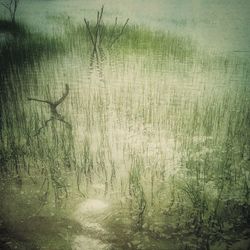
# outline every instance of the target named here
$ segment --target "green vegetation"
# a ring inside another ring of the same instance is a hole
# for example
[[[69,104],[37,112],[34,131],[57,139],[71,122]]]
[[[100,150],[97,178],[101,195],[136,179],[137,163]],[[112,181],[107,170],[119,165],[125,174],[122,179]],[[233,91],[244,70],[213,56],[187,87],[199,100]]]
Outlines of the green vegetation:
[[[16,34],[21,35],[25,33],[25,30],[23,26],[19,23],[13,23],[6,20],[2,20],[1,18],[0,23],[0,31],[3,32],[9,32],[13,34]]]
[[[2,1],[0,4],[3,7],[8,11],[11,21],[12,24],[13,22],[13,25],[16,21],[16,14],[19,4],[19,0],[8,0],[6,1]]]
[[[91,44],[85,25],[73,25],[69,20],[65,20],[63,34],[51,36],[31,33],[24,26],[11,26],[19,35],[5,42],[1,47],[0,62],[1,67],[0,153],[1,191],[1,213],[5,224],[0,232],[7,228],[13,238],[26,242],[30,246],[42,244],[46,224],[51,235],[59,231],[62,235],[50,240],[46,249],[70,249],[70,245],[59,241],[66,238],[66,231],[60,231],[66,224],[73,228],[68,235],[80,233],[75,222],[62,219],[80,200],[90,197],[103,197],[112,204],[112,214],[102,221],[111,235],[104,240],[113,244],[114,249],[237,249],[243,249],[249,234],[249,167],[250,131],[249,64],[236,58],[209,55],[197,50],[190,39],[148,30],[143,27],[128,25],[123,34],[112,47],[108,47],[110,37],[115,30],[122,30],[122,25],[103,25],[103,49],[97,57],[93,57]],[[39,136],[34,136],[50,115],[46,105],[28,102],[28,96],[48,100],[57,100],[63,91],[65,84],[69,84],[69,94],[59,111],[72,126],[72,130],[62,123],[54,121],[40,132]],[[9,229],[12,224],[20,225],[20,219],[28,226],[21,236]],[[0,243],[4,245],[9,239],[7,235]],[[1,21],[2,29],[9,23]],[[90,29],[94,31],[95,25],[90,23]],[[58,216],[47,216],[56,211]],[[37,223],[41,231],[35,232]],[[50,226],[56,222],[59,228]],[[12,196],[19,197],[16,201]]]

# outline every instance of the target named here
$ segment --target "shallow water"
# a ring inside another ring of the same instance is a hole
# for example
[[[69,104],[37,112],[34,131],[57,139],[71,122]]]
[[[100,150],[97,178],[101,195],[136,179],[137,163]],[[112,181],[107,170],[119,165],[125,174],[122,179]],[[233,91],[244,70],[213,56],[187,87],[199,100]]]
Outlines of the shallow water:
[[[148,0],[126,1],[126,5],[123,1],[105,0],[101,1],[97,0],[92,1],[72,0],[70,2],[61,0],[46,1],[32,0],[23,0],[17,17],[32,25],[37,29],[39,27],[45,30],[51,29],[51,25],[56,22],[56,16],[70,17],[73,21],[83,22],[83,16],[89,19],[93,19],[97,10],[104,4],[106,9],[105,12],[105,20],[110,22],[114,20],[115,16],[119,17],[120,22],[124,22],[126,18],[130,18],[131,23],[140,24],[167,31],[169,30],[185,36],[190,36],[204,48],[235,53],[235,54],[248,57],[250,49],[250,34],[249,30],[250,16],[250,2],[247,0],[231,1],[233,0],[214,1],[209,1],[205,0],[199,1],[194,0],[192,1],[185,0],[177,1],[172,0],[168,1],[161,0],[153,1]]]
[[[174,232],[174,228],[167,228],[163,216],[171,205],[172,194],[175,187],[173,181],[176,177],[179,182],[188,181],[188,159],[193,161],[194,166],[201,166],[215,152],[214,160],[219,162],[217,151],[221,153],[220,144],[229,138],[228,131],[232,133],[232,148],[239,151],[234,132],[240,122],[244,125],[245,119],[244,115],[248,114],[250,69],[248,62],[233,56],[226,56],[221,53],[236,50],[247,50],[249,37],[246,28],[248,20],[246,10],[247,2],[241,1],[229,5],[228,2],[167,1],[130,1],[125,5],[115,1],[105,1],[106,17],[110,22],[117,15],[123,19],[129,16],[132,23],[143,24],[157,29],[170,30],[182,35],[189,35],[206,48],[206,52],[199,51],[186,58],[170,56],[165,56],[160,46],[153,51],[138,50],[119,48],[104,51],[103,57],[98,60],[92,57],[88,45],[67,52],[48,59],[44,57],[31,64],[27,63],[21,70],[13,66],[4,82],[6,86],[17,86],[17,102],[24,115],[23,128],[19,123],[16,106],[6,104],[6,117],[16,121],[15,125],[20,131],[16,138],[20,145],[25,144],[27,133],[36,147],[29,148],[25,159],[31,166],[35,166],[34,175],[40,185],[39,194],[46,193],[46,183],[50,189],[52,199],[53,193],[60,200],[64,195],[61,184],[65,182],[71,191],[74,198],[81,193],[85,198],[71,209],[70,213],[74,220],[80,223],[84,233],[74,235],[72,246],[73,250],[104,250],[114,245],[137,249],[166,249],[170,233]],[[85,16],[90,19],[94,18],[100,2],[87,0],[84,5],[78,1],[38,1],[24,0],[19,12],[19,18],[30,24],[32,19],[35,29],[46,31],[55,28],[62,19],[55,17],[62,13],[78,22]],[[51,122],[36,139],[32,134],[51,116],[48,104],[27,101],[27,97],[42,99],[58,100],[65,90],[65,84],[69,84],[69,94],[63,103],[58,107],[58,111],[72,126],[72,132],[60,121]],[[142,212],[143,198],[147,201],[147,214],[150,224],[140,222],[145,232],[141,229],[135,229],[138,223],[138,213]],[[213,198],[218,196],[218,191],[210,180],[204,184],[204,190]],[[43,183],[35,176],[36,172],[48,173]],[[65,167],[73,163],[74,170],[71,172]],[[172,250],[175,243],[173,239],[168,248]],[[6,138],[11,134],[6,126]],[[77,178],[78,190],[73,188]],[[77,203],[73,199],[69,205]],[[54,187],[59,181],[59,188]],[[213,49],[221,52],[216,54]],[[227,22],[227,29],[223,28]],[[238,163],[237,157],[233,160]]]
[[[100,240],[101,236],[107,233],[103,227],[98,223],[98,216],[103,215],[107,210],[109,206],[107,202],[101,200],[95,199],[87,199],[77,206],[77,210],[73,214],[73,218],[82,225],[82,228],[86,235],[78,235],[74,237],[72,244],[72,250],[79,250],[83,249],[90,250],[96,249],[97,250],[109,250],[109,244],[105,243]]]
[[[95,250],[107,250],[109,249],[107,245],[104,244],[100,241],[95,239],[89,238],[85,236],[77,236],[74,240],[73,244],[72,245],[72,250]]]

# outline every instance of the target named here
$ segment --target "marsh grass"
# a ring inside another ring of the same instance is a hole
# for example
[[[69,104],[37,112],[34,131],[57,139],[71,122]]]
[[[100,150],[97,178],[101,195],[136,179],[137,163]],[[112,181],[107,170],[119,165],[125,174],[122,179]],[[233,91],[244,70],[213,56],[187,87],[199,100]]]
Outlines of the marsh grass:
[[[67,20],[64,24],[65,31],[61,35],[51,36],[30,33],[27,29],[25,35],[6,42],[1,48],[1,135],[1,175],[3,180],[9,180],[21,191],[28,183],[35,186],[38,191],[34,214],[45,213],[47,207],[53,206],[57,208],[70,206],[70,200],[80,195],[82,198],[94,196],[104,197],[121,206],[122,216],[129,217],[125,224],[120,226],[128,229],[128,239],[133,247],[147,249],[147,242],[143,236],[150,240],[160,238],[159,249],[169,240],[176,241],[180,235],[186,239],[179,249],[207,249],[217,241],[222,241],[226,244],[233,244],[237,239],[243,239],[247,226],[246,221],[249,215],[249,129],[250,113],[249,108],[248,65],[238,59],[209,55],[198,51],[189,39],[170,34],[154,32],[142,27],[129,25],[120,39],[109,49],[104,49],[104,57],[99,61],[91,58],[92,48],[84,25],[75,26]],[[39,136],[33,136],[37,130],[50,115],[46,105],[28,102],[27,97],[55,100],[60,96],[67,82],[70,87],[70,94],[60,109],[66,120],[73,125],[72,131],[56,120],[43,130]],[[114,27],[106,25],[104,30],[103,44],[107,43]],[[108,227],[113,228],[118,226],[110,220]],[[124,247],[125,242],[121,241],[119,245]]]
[[[22,67],[26,65],[26,63],[30,65],[35,63],[36,59],[41,60],[38,58],[45,57],[49,58],[55,54],[64,52],[64,47],[63,42],[56,38],[51,38],[44,35],[38,34],[32,34],[28,31],[26,27],[21,26],[23,30],[17,29],[18,37],[14,36],[13,39],[7,40],[1,47],[1,54],[0,58],[1,68],[1,76],[7,71],[14,67]]]
[[[163,58],[169,58],[176,59],[181,61],[185,61],[192,58],[196,51],[196,46],[193,41],[189,38],[185,37],[181,37],[177,35],[170,33],[166,33],[159,31],[153,31],[144,27],[136,25],[130,25],[125,29],[124,29],[123,33],[115,43],[110,48],[110,40],[114,35],[118,35],[122,29],[124,25],[118,24],[116,25],[105,25],[101,28],[103,33],[102,42],[103,46],[101,47],[105,50],[114,51],[114,54],[118,53],[122,53],[126,54],[127,52],[131,53],[142,54],[148,53],[147,54],[160,56]],[[78,49],[86,45],[81,41],[89,41],[89,50],[91,50],[91,42],[89,37],[88,32],[84,24],[80,25],[74,25],[69,20],[65,26],[67,37],[74,48]],[[95,24],[90,22],[90,29],[94,32],[95,28]]]
[[[22,36],[23,35],[26,33],[26,29],[25,28],[22,24],[18,23],[14,23],[6,20],[1,19],[0,22],[0,30],[1,32],[5,32],[10,33],[15,36],[16,35]]]

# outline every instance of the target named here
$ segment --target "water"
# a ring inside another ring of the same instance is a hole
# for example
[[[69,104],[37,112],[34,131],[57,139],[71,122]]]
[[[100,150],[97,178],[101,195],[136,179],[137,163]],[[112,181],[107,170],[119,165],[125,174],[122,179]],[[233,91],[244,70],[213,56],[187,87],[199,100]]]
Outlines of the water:
[[[215,131],[207,134],[202,130],[196,129],[190,134],[185,134],[185,124],[189,124],[189,120],[192,116],[197,102],[199,111],[206,116],[204,110],[207,106],[212,107],[215,102],[217,107],[224,109],[223,99],[227,96],[231,102],[226,110],[231,113],[231,103],[234,109],[238,106],[235,102],[240,89],[245,88],[245,94],[249,93],[249,73],[246,65],[242,64],[236,67],[233,60],[228,66],[215,60],[206,67],[201,65],[199,59],[193,63],[167,60],[156,55],[129,54],[119,53],[110,54],[106,51],[106,55],[99,65],[95,60],[92,65],[88,54],[65,56],[49,61],[36,68],[36,72],[28,68],[25,73],[27,77],[25,81],[31,88],[31,96],[43,99],[45,85],[52,84],[54,88],[50,88],[53,98],[58,99],[64,90],[65,83],[69,83],[70,93],[59,110],[73,126],[73,134],[76,157],[79,162],[89,149],[90,160],[92,156],[96,169],[90,187],[86,187],[84,181],[80,190],[88,189],[90,199],[85,200],[77,206],[73,216],[82,226],[85,233],[73,236],[72,249],[77,250],[83,249],[90,250],[95,249],[100,250],[109,249],[114,239],[125,245],[123,235],[130,231],[128,224],[123,218],[124,214],[117,216],[117,210],[110,210],[110,204],[98,198],[108,194],[109,199],[128,205],[129,201],[123,186],[119,184],[127,181],[132,164],[143,164],[143,177],[142,182],[149,197],[150,188],[148,184],[152,174],[152,169],[158,173],[163,173],[165,179],[170,180],[175,176],[183,176],[181,163],[185,157],[181,143],[186,136],[192,141],[192,145],[198,145],[199,151],[193,158],[198,161],[202,155],[209,155],[213,150],[208,146],[218,139]],[[134,240],[128,243],[127,247],[132,246],[136,249],[166,249],[166,243],[171,250],[173,242],[168,243],[164,240],[156,242],[149,238],[150,246],[146,236],[136,235]],[[103,163],[108,169],[108,177],[111,182],[113,164],[116,170],[115,188],[113,190],[110,182],[106,188],[106,173],[102,171]],[[37,103],[34,109],[27,116],[32,117],[34,113],[39,114],[40,120],[44,119],[39,110],[42,109],[44,114],[48,113],[47,107]],[[155,190],[168,190],[165,182],[158,178]],[[216,117],[211,117],[220,123],[227,122],[226,118]],[[163,193],[158,202],[169,202]],[[218,192],[209,190],[210,195],[217,196]],[[49,128],[44,130],[45,135],[50,132]],[[33,90],[32,83],[37,82]],[[108,216],[112,221],[104,219]],[[30,103],[24,103],[28,108]],[[117,225],[115,219],[120,220]]]
[[[26,147],[27,137],[30,136],[32,146],[27,146],[27,152],[18,167],[30,167],[31,173],[39,185],[38,195],[50,193],[50,201],[57,209],[60,201],[66,200],[70,207],[70,216],[81,225],[83,232],[73,235],[71,247],[75,250],[102,250],[112,248],[153,249],[166,250],[167,245],[171,249],[180,242],[176,228],[177,220],[192,216],[192,202],[187,194],[180,192],[200,181],[203,188],[201,197],[206,197],[213,215],[213,202],[221,193],[221,173],[214,175],[213,169],[229,162],[240,163],[240,171],[233,164],[231,175],[235,175],[229,186],[236,185],[231,190],[225,190],[225,200],[227,196],[241,200],[244,195],[244,189],[241,185],[248,177],[244,159],[248,159],[248,145],[245,141],[245,134],[249,104],[249,84],[250,72],[247,60],[242,60],[227,52],[235,50],[249,50],[249,38],[247,28],[247,1],[230,2],[184,1],[128,1],[126,5],[115,1],[105,1],[105,20],[110,21],[118,14],[121,20],[131,17],[131,24],[143,24],[153,29],[170,30],[178,34],[190,36],[206,50],[196,50],[189,56],[165,53],[164,44],[159,43],[148,48],[143,48],[148,41],[139,40],[137,49],[127,46],[127,41],[110,51],[104,47],[104,54],[98,59],[92,56],[91,45],[80,40],[79,46],[73,49],[67,48],[66,52],[49,58],[43,57],[31,64],[27,63],[20,69],[13,64],[4,82],[18,97],[15,101],[9,100],[4,104],[6,121],[4,133],[6,144],[16,143],[21,147]],[[68,16],[76,22],[81,22],[83,16],[93,20],[102,2],[98,1],[42,1],[26,0],[21,3],[18,17],[40,31],[48,32],[57,28],[62,20],[58,15]],[[65,91],[65,84],[69,84],[69,95],[58,107],[58,111],[72,126],[72,132],[60,121],[55,121],[44,127],[38,137],[32,136],[50,117],[49,106],[45,103],[27,101],[27,97],[42,99],[58,100]],[[69,189],[71,197],[67,199],[65,189]],[[200,184],[194,187],[195,193],[199,193]],[[184,214],[184,210],[191,207],[191,213]],[[173,218],[166,217],[173,210]],[[9,122],[15,129],[14,137]],[[16,105],[20,108],[21,112],[17,112]],[[189,44],[188,40],[184,40],[183,44]],[[175,238],[168,240],[173,233]],[[146,219],[140,217],[144,213]],[[185,249],[182,244],[179,249]]]
[[[74,241],[72,246],[72,250],[83,250],[81,249],[88,250],[94,250],[92,249],[101,250],[108,250],[108,247],[104,244],[102,243],[98,240],[93,239],[83,236],[78,236]]]
[[[72,246],[72,250],[79,250],[83,249],[90,250],[96,249],[97,250],[109,250],[109,244],[105,243],[100,240],[101,236],[107,234],[105,230],[98,222],[98,216],[99,216],[106,212],[109,206],[107,202],[101,200],[95,199],[88,199],[81,203],[73,214],[73,218],[82,225],[82,227],[86,235],[79,235],[75,237]]]
[[[169,30],[185,36],[190,36],[204,48],[235,53],[238,55],[245,54],[247,57],[250,50],[250,34],[249,30],[250,16],[250,4],[248,0],[230,1],[222,0],[224,1],[191,0],[178,0],[180,1],[171,0],[167,1],[163,0],[152,1],[148,0],[126,1],[126,5],[122,1],[106,0],[101,1],[97,0],[91,1],[73,0],[69,2],[62,0],[45,1],[31,0],[23,0],[17,15],[22,20],[33,25],[37,29],[38,27],[43,30],[48,30],[54,25],[57,20],[57,16],[69,17],[75,21],[82,23],[84,17],[93,20],[97,9],[100,9],[101,5],[105,4],[105,21],[113,22],[115,16],[119,16],[119,21],[124,22],[129,16],[131,24],[140,24],[148,26],[154,29]],[[241,52],[232,52],[234,51],[243,51]]]

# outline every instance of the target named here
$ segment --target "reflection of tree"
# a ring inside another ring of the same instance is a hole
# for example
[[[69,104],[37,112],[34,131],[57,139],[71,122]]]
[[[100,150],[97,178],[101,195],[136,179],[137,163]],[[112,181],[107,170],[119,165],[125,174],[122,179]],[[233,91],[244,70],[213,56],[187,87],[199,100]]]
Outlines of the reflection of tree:
[[[98,72],[100,81],[104,82],[103,68],[103,64],[105,57],[104,51],[100,48],[99,48],[95,51],[94,49],[92,52],[90,58],[90,65],[89,67],[90,73],[94,71],[95,67]]]
[[[28,100],[31,101],[35,101],[39,102],[46,103],[50,106],[51,115],[50,119],[46,120],[43,126],[39,128],[35,134],[35,136],[39,135],[42,129],[43,129],[48,126],[48,123],[52,121],[57,120],[67,125],[67,127],[71,129],[71,124],[64,120],[64,117],[60,114],[58,113],[57,109],[58,105],[59,105],[64,101],[67,96],[69,92],[69,88],[68,84],[65,85],[66,89],[65,93],[63,93],[62,97],[58,100],[54,102],[46,100],[44,100],[33,98],[28,97]]]

